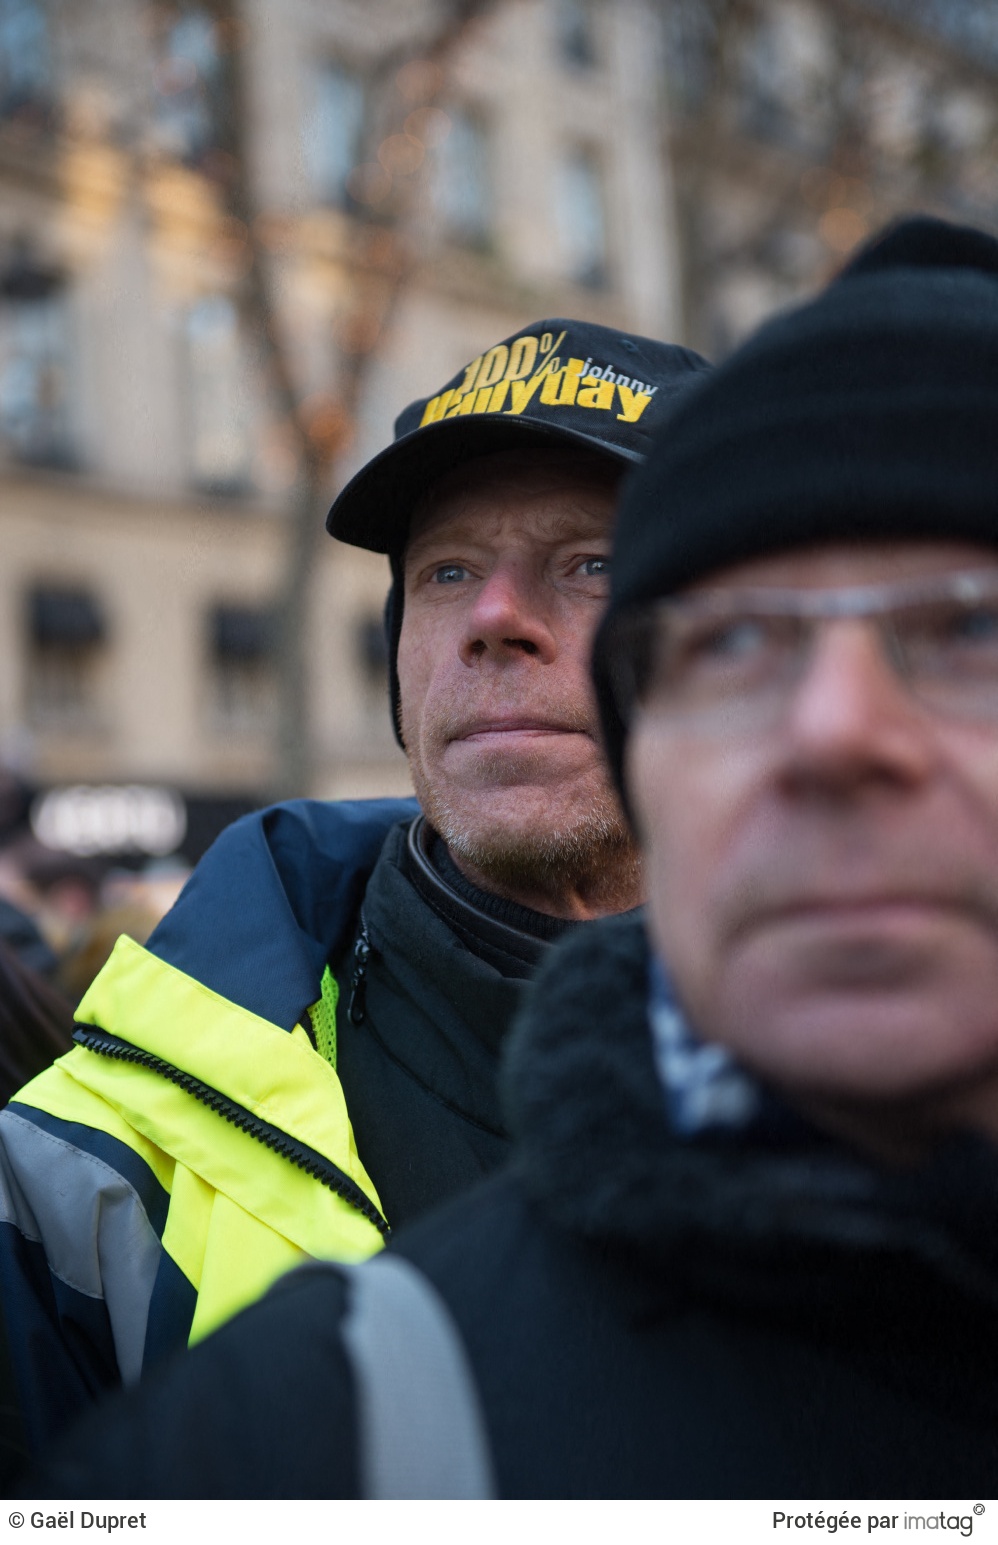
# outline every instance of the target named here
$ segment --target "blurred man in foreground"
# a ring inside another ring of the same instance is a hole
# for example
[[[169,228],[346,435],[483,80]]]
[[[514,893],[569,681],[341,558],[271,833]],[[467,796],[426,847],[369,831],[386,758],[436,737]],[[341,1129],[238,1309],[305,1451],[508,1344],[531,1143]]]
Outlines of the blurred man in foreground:
[[[998,1427],[998,498],[998,243],[975,232],[914,220],[871,245],[816,302],[765,327],[682,404],[623,500],[612,600],[594,655],[608,748],[642,843],[650,892],[649,945],[638,917],[608,919],[554,952],[539,977],[507,1070],[516,1166],[404,1234],[382,1258],[353,1270],[314,1265],[297,1274],[65,1454],[48,1482],[52,1495],[938,1498],[992,1494]]]
[[[388,609],[393,719],[408,755],[419,806],[410,801],[289,802],[240,821],[218,840],[145,948],[124,937],[78,1008],[77,1048],[24,1090],[0,1118],[0,1273],[29,1426],[37,1441],[107,1385],[134,1380],[166,1351],[202,1337],[300,1260],[319,1255],[356,1262],[377,1250],[391,1229],[491,1171],[508,1148],[494,1080],[500,1047],[529,977],[556,936],[599,915],[635,907],[641,895],[636,855],[603,760],[587,661],[605,604],[617,480],[643,456],[651,429],[706,364],[687,350],[560,318],[498,343],[398,419],[395,442],[363,468],[335,502],[328,524],[335,536],[389,555],[393,580]]]

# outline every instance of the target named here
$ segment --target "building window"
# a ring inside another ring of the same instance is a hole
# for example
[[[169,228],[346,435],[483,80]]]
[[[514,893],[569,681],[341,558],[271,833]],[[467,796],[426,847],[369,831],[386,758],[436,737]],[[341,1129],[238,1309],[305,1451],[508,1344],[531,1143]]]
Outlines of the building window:
[[[581,68],[593,68],[598,61],[593,0],[554,0],[554,19],[559,52],[562,58],[570,65]]]
[[[325,202],[343,206],[349,203],[349,176],[361,159],[366,107],[364,84],[360,78],[339,64],[332,64],[321,70],[317,78],[313,113],[307,131],[307,155],[312,184],[318,197]]]
[[[247,371],[236,307],[226,296],[205,297],[191,308],[187,315],[186,330],[190,383],[190,414],[192,473],[195,485],[204,491],[222,495],[243,495],[251,485],[251,473]]]
[[[276,685],[274,667],[273,612],[267,607],[219,602],[209,613],[209,651],[211,667],[212,715],[215,727],[223,733],[250,734],[270,733],[276,709]]]
[[[789,10],[762,17],[747,35],[740,54],[740,117],[743,128],[755,137],[822,155],[827,150],[832,127],[829,117],[829,72],[833,55],[832,46],[816,18]],[[864,99],[864,84],[855,67],[839,66],[836,85],[844,101]]]
[[[491,186],[488,139],[484,125],[477,118],[459,109],[449,109],[450,129],[438,148],[436,181],[437,203],[442,221],[451,236],[467,245],[481,247],[488,245],[491,229]]]
[[[40,583],[27,594],[26,704],[29,719],[41,727],[67,729],[86,728],[95,717],[97,677],[107,633],[103,612],[98,599],[87,588]]]
[[[703,105],[715,82],[717,63],[717,19],[709,9],[693,0],[676,0],[662,9],[661,17],[670,102],[675,106],[689,112],[695,112]]]
[[[51,66],[47,20],[43,6],[36,0],[0,0],[0,117],[38,120],[47,116],[51,97]]]
[[[157,143],[164,152],[191,165],[201,165],[216,145],[218,136],[219,95],[221,86],[221,53],[216,22],[207,11],[192,9],[175,16],[165,29],[155,77],[155,118]]]
[[[17,252],[0,274],[0,440],[14,457],[28,463],[49,466],[72,465],[68,416],[68,306],[62,276],[35,263],[25,251]]]
[[[564,159],[558,171],[557,202],[557,221],[566,272],[575,282],[596,288],[607,284],[606,223],[602,176],[596,158],[588,150],[576,150]]]

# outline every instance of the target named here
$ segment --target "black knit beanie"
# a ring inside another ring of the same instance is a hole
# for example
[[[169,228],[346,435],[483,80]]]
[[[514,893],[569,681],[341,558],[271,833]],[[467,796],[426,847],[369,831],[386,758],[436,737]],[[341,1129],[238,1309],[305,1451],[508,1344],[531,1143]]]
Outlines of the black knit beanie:
[[[765,555],[818,543],[932,539],[998,544],[998,241],[979,231],[922,216],[902,221],[865,246],[817,300],[769,322],[674,407],[643,466],[633,474],[625,490],[617,528],[610,608],[595,642],[594,671],[609,759],[620,788],[625,732],[608,690],[605,644],[615,616],[635,603],[676,592],[717,570]]]

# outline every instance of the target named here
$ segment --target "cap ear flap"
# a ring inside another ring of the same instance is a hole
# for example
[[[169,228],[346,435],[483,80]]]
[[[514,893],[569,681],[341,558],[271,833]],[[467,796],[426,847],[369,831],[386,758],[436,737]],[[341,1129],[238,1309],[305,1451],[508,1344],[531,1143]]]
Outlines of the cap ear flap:
[[[392,582],[386,598],[384,613],[384,622],[388,652],[389,694],[393,731],[397,742],[402,749],[406,750],[402,733],[400,688],[398,674],[398,649],[402,623],[404,602],[404,581],[403,552],[397,551],[390,554]]]
[[[608,641],[613,625],[613,619],[606,615],[596,632],[590,662],[591,675],[597,701],[604,754],[625,815],[635,831],[634,813],[629,801],[624,774],[625,747],[630,728],[623,718],[618,707],[610,675]]]

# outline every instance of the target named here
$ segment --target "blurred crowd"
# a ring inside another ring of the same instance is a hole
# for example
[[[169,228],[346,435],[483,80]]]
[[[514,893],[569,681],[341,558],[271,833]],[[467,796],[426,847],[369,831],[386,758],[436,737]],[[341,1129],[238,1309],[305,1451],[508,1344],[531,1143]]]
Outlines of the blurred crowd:
[[[190,870],[181,859],[146,859],[129,867],[121,857],[76,854],[47,847],[32,831],[29,819],[32,791],[11,771],[0,766],[0,1104],[6,1104],[17,1089],[70,1047],[75,1010],[123,934],[143,944],[181,890]]]

